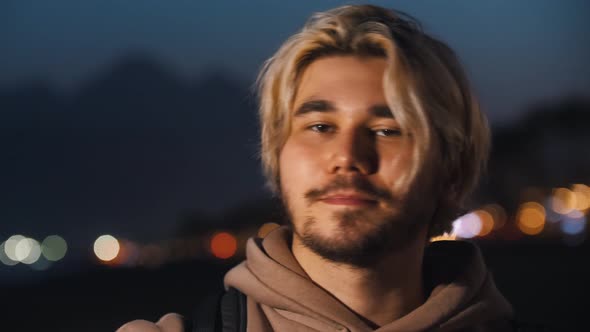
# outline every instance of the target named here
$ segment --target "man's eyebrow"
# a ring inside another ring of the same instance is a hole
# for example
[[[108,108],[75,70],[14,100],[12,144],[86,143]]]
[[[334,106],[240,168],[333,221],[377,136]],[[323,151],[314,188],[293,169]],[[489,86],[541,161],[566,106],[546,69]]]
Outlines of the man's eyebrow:
[[[293,116],[299,116],[304,115],[308,113],[315,112],[331,112],[335,110],[333,104],[328,101],[324,100],[312,100],[305,102],[298,107]]]
[[[332,112],[336,110],[336,109],[331,102],[324,100],[312,100],[305,102],[298,107],[293,116],[299,116],[304,115],[308,113],[315,112]],[[370,108],[371,114],[377,117],[386,118],[394,118],[393,114],[390,109],[387,105],[375,105]]]
[[[389,118],[394,118],[394,116],[389,106],[385,105],[378,105],[371,107],[371,112],[374,116],[378,117]]]

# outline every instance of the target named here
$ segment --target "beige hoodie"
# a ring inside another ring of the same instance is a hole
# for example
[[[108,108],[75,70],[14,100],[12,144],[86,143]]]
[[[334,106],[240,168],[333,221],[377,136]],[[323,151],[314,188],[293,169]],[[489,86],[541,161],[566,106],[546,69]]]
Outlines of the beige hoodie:
[[[225,286],[237,288],[248,296],[248,331],[320,331],[324,332],[339,331],[361,332],[374,330],[333,296],[311,281],[292,255],[289,246],[291,234],[283,227],[271,233],[263,241],[250,239],[246,248],[247,260],[226,273]],[[496,288],[490,274],[486,269],[480,251],[471,243],[460,241],[443,241],[432,243],[426,250],[424,262],[425,277],[433,289],[425,303],[405,316],[375,330],[380,332],[447,331],[511,331],[508,322],[512,315],[512,308]]]
[[[285,331],[357,332],[374,331],[366,323],[333,296],[314,283],[305,273],[292,255],[289,245],[291,235],[287,228],[283,227],[270,233],[264,240],[249,239],[246,249],[246,260],[227,273],[224,282],[226,287],[234,287],[247,295],[248,332]],[[458,331],[511,331],[509,320],[512,316],[512,308],[496,288],[490,274],[486,269],[480,251],[471,243],[459,241],[442,241],[432,243],[426,250],[424,262],[425,277],[432,290],[425,303],[403,317],[375,330],[379,332]],[[178,327],[181,317],[169,315],[156,324],[140,321],[131,322],[120,328],[118,332],[148,331],[138,328],[149,326],[153,331],[182,332],[182,328]]]

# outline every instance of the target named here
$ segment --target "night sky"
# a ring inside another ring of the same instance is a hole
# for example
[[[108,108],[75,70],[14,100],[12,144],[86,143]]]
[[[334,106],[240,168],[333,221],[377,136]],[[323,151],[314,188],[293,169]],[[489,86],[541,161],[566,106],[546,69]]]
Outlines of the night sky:
[[[298,1],[294,2],[260,1],[175,1],[171,3],[159,0],[131,1],[112,0],[85,2],[73,0],[43,1],[25,1],[7,0],[0,3],[0,40],[2,44],[1,83],[7,85],[32,78],[47,79],[64,88],[74,88],[89,75],[104,68],[122,53],[132,50],[146,51],[160,58],[181,74],[190,77],[198,75],[202,70],[213,67],[223,68],[251,81],[261,64],[290,34],[298,30],[310,13],[346,3],[342,1]],[[590,85],[590,44],[587,39],[590,28],[590,4],[583,0],[561,1],[528,1],[484,2],[464,1],[376,1],[372,3],[401,9],[421,20],[427,30],[445,40],[456,49],[467,67],[493,122],[500,123],[513,120],[529,101],[574,93],[587,93]]]
[[[51,89],[51,93],[66,98],[73,95],[93,84],[103,89],[111,85],[107,73],[129,54],[144,54],[167,70],[163,74],[149,64],[133,64],[131,71],[153,70],[171,91],[177,82],[191,82],[183,93],[171,92],[169,98],[188,99],[200,93],[211,100],[208,106],[193,113],[186,109],[171,113],[169,125],[160,124],[157,116],[138,121],[140,115],[120,104],[119,113],[96,118],[96,103],[86,108],[84,102],[69,104],[79,106],[73,128],[62,130],[71,112],[52,127],[52,113],[42,115],[48,124],[38,126],[40,110],[34,106],[0,111],[4,141],[0,146],[5,157],[1,168],[3,185],[0,189],[0,241],[15,233],[41,237],[55,233],[64,235],[75,247],[84,248],[100,233],[111,233],[138,239],[154,239],[173,232],[180,213],[191,210],[214,216],[255,197],[266,197],[256,158],[256,121],[249,88],[260,66],[286,38],[299,29],[310,13],[345,4],[341,1],[166,1],[158,0],[124,1],[117,0],[87,1],[69,0],[47,1],[5,0],[0,3],[0,92],[6,95],[35,83]],[[465,65],[493,126],[506,126],[520,118],[528,105],[574,94],[590,97],[590,1],[531,1],[375,1],[371,3],[400,9],[418,18],[428,32],[445,40],[456,50]],[[225,89],[227,96],[214,96],[219,89]]]

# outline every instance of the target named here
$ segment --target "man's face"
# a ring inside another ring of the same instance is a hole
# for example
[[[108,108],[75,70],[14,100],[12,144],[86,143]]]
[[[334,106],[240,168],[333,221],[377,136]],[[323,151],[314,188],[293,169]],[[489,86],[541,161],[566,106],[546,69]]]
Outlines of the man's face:
[[[330,56],[313,61],[303,72],[291,112],[291,131],[279,157],[281,194],[290,216],[296,240],[329,260],[357,265],[370,264],[370,260],[388,251],[403,247],[415,240],[418,234],[424,234],[425,226],[434,209],[426,190],[394,191],[395,182],[410,172],[413,142],[408,133],[402,132],[387,105],[383,89],[383,78],[386,65],[385,59],[376,57]],[[420,209],[416,204],[421,199]]]

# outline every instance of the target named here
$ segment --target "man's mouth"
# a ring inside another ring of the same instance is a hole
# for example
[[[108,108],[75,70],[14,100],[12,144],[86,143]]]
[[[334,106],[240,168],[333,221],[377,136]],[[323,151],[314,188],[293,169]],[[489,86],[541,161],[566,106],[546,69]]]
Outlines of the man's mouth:
[[[332,205],[357,206],[368,206],[377,204],[377,200],[369,196],[364,195],[360,194],[331,194],[325,196],[320,199],[321,202]]]

